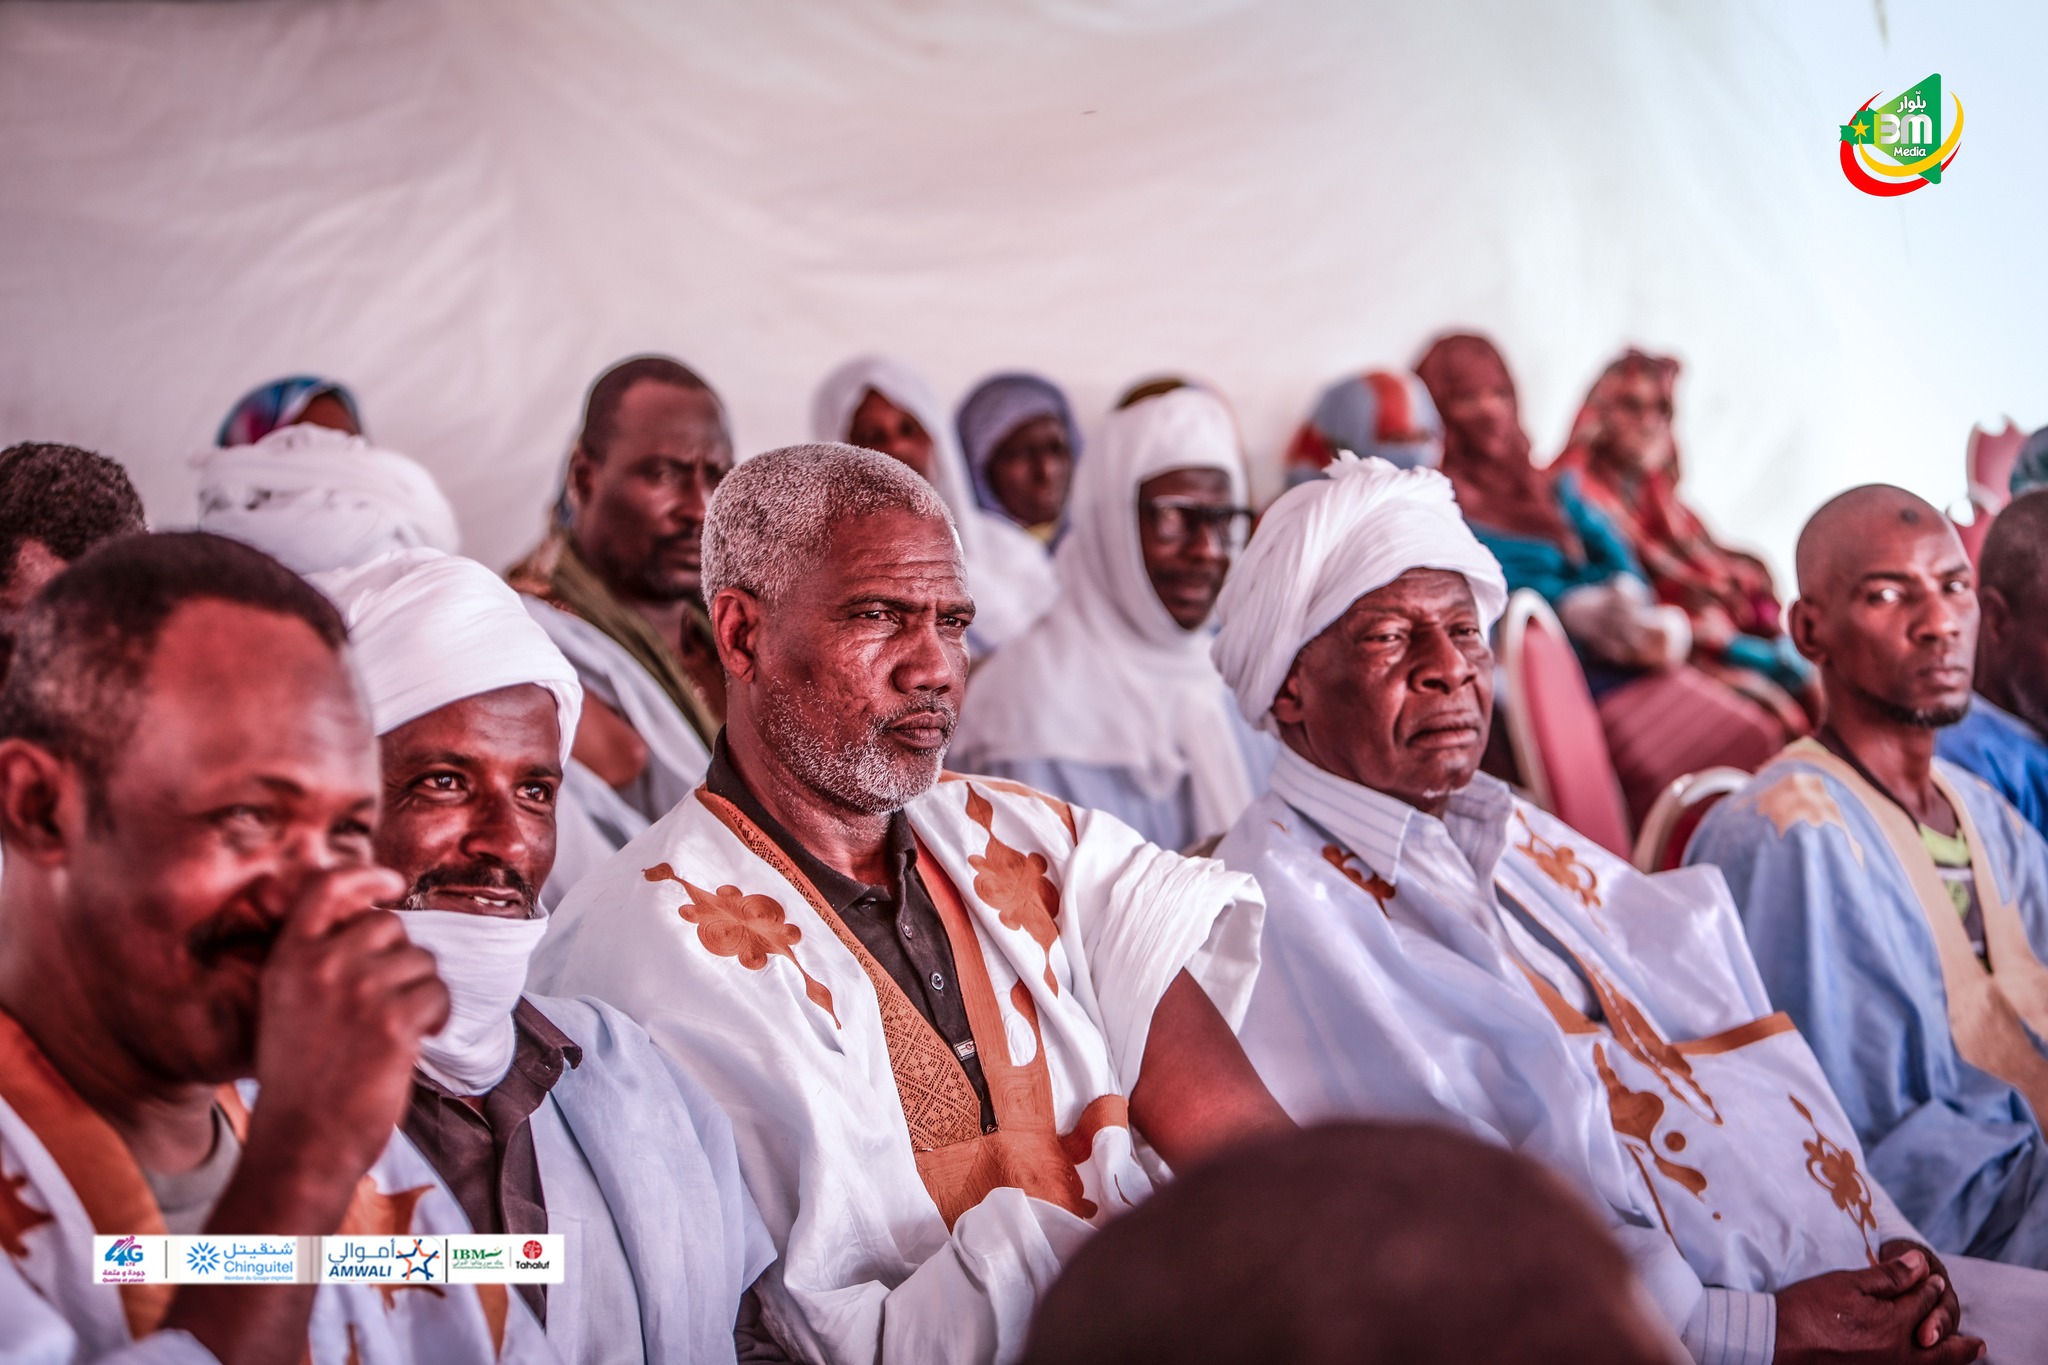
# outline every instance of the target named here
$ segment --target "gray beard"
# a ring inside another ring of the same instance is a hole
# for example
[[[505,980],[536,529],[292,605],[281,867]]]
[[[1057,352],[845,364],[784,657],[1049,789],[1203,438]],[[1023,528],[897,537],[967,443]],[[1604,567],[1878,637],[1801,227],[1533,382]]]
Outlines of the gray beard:
[[[884,814],[896,811],[936,784],[943,761],[943,749],[921,760],[892,749],[883,731],[909,714],[934,708],[947,714],[950,733],[957,716],[949,702],[939,701],[875,719],[864,736],[846,748],[835,748],[817,738],[821,727],[812,722],[808,700],[796,691],[773,684],[765,690],[761,721],[762,734],[791,772],[815,791],[849,808],[869,814]]]

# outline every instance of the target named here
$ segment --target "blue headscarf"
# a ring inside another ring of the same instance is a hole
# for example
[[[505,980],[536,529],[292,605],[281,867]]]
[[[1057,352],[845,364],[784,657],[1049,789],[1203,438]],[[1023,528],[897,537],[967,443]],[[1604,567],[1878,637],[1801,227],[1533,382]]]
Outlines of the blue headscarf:
[[[295,376],[266,384],[245,395],[222,421],[215,443],[222,448],[251,445],[277,429],[295,424],[308,406],[320,396],[333,396],[344,406],[360,432],[362,425],[356,402],[350,392],[340,384],[313,376]]]
[[[1081,441],[1068,404],[1061,390],[1045,378],[1026,373],[1003,373],[984,380],[971,391],[958,410],[955,421],[960,443],[968,465],[977,505],[995,515],[1010,518],[988,482],[986,466],[1004,440],[1026,422],[1051,415],[1061,423],[1076,464],[1081,454]]]

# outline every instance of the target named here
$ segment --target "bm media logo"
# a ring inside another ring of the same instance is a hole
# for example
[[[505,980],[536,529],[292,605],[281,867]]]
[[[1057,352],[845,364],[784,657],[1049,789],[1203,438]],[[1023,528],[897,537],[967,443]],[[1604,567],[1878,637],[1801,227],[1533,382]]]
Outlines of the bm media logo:
[[[1906,194],[1939,182],[1956,155],[1965,117],[1959,100],[1952,96],[1953,118],[1944,137],[1941,77],[1937,72],[1882,105],[1874,95],[1840,129],[1840,162],[1844,175],[1854,187],[1870,195],[1888,197]]]

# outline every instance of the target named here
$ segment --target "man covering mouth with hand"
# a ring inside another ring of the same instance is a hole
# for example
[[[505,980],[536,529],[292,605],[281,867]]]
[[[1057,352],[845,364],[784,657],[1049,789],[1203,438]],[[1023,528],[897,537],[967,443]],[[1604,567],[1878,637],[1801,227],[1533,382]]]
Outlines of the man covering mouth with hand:
[[[564,1361],[734,1360],[734,1323],[742,1294],[773,1254],[743,1185],[726,1116],[624,1016],[596,1002],[523,996],[528,961],[548,926],[537,896],[555,856],[555,804],[583,693],[575,671],[506,585],[477,562],[420,549],[315,579],[343,610],[380,743],[384,793],[374,855],[406,880],[398,915],[412,941],[432,953],[451,999],[448,1026],[423,1042],[402,1129],[427,1158],[477,1233],[565,1233],[568,1243],[564,1282],[514,1286]]]

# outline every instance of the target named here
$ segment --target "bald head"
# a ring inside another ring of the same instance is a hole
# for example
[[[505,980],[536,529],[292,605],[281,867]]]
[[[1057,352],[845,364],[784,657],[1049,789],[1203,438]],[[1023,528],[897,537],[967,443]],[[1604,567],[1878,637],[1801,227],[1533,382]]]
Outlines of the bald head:
[[[1238,1149],[1185,1175],[1095,1235],[1076,1255],[1039,1307],[1026,1365],[1244,1365],[1279,1359],[1299,1365],[1394,1365],[1571,1362],[1575,1365],[1639,1365],[1672,1360],[1675,1345],[1653,1321],[1629,1264],[1584,1203],[1533,1161],[1440,1127],[1331,1124]]]
[[[1862,725],[1922,730],[1955,723],[1968,708],[1978,623],[1974,573],[1953,527],[1930,503],[1900,488],[1870,484],[1844,492],[1818,510],[1801,533],[1797,548],[1798,599],[1789,618],[1793,643],[1821,671],[1833,722],[1852,715]]]
[[[1868,561],[1873,536],[1883,539],[1900,535],[1940,534],[1952,542],[1959,557],[1964,553],[1950,523],[1929,503],[1909,491],[1892,485],[1872,484],[1849,489],[1823,504],[1802,529],[1796,548],[1796,574],[1800,597],[1818,600],[1832,596],[1831,588],[1845,580],[1854,581]]]

